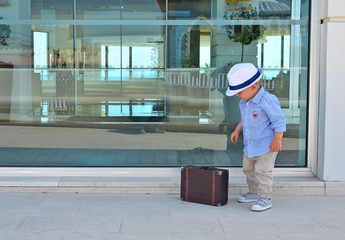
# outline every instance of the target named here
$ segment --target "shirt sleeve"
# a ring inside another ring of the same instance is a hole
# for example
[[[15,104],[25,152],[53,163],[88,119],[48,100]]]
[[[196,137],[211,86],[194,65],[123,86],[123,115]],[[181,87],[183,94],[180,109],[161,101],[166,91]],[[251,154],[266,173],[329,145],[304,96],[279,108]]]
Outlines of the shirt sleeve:
[[[275,132],[285,132],[286,130],[286,118],[281,108],[280,102],[279,101],[277,97],[273,95],[270,96],[272,96],[268,102],[267,103],[264,110],[265,110],[266,113],[271,122],[271,126],[270,126],[273,130]]]

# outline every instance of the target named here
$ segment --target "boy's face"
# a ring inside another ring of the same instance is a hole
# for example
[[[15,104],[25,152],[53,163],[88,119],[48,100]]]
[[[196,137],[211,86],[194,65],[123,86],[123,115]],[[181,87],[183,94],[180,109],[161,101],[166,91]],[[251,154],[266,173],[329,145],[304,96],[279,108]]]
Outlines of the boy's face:
[[[240,98],[244,101],[247,101],[254,97],[256,95],[257,91],[258,88],[256,84],[253,85],[236,94],[236,96]]]

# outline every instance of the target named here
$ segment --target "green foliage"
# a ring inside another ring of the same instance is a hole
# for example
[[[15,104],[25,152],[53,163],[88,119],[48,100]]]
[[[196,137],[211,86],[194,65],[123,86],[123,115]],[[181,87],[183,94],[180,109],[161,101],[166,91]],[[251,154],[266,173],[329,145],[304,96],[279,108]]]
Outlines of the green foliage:
[[[0,45],[8,46],[6,45],[8,45],[7,41],[10,36],[11,32],[10,26],[8,25],[0,25]],[[1,17],[0,17],[1,20],[3,18]]]
[[[199,60],[196,58],[195,57],[193,58],[189,56],[183,56],[181,60],[182,67],[185,68],[192,68],[199,67]]]
[[[210,70],[210,65],[207,63],[205,63],[203,67],[204,68],[204,72],[207,74],[211,73],[210,72],[209,68]]]

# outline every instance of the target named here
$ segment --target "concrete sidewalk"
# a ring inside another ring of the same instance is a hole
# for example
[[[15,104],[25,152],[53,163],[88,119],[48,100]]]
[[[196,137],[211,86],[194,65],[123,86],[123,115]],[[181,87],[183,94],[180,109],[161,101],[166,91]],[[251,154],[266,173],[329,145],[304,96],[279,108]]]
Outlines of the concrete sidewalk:
[[[95,240],[120,239],[146,239],[153,240],[176,239],[201,240],[218,239],[245,240],[253,239],[314,240],[323,239],[341,240],[345,239],[345,196],[274,196],[272,209],[259,213],[249,211],[251,204],[236,203],[237,196],[230,196],[228,205],[217,207],[181,201],[178,195],[120,194],[76,194],[54,193],[45,194],[39,193],[0,193],[0,233],[1,239],[10,240],[71,240],[90,239]]]

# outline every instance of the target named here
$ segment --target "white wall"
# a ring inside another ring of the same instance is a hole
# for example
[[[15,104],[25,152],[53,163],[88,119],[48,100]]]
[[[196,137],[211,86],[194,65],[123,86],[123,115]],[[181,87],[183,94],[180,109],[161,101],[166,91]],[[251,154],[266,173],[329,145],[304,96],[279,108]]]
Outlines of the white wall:
[[[345,130],[344,126],[345,118],[345,107],[343,103],[345,94],[345,73],[344,69],[345,55],[345,47],[344,43],[345,35],[345,0],[323,0],[321,14],[323,21],[321,28],[321,42],[320,65],[320,89],[319,112],[319,125],[318,164],[318,177],[323,180],[328,181],[345,181],[345,157],[344,153],[345,145]],[[312,151],[315,149],[309,149]]]

